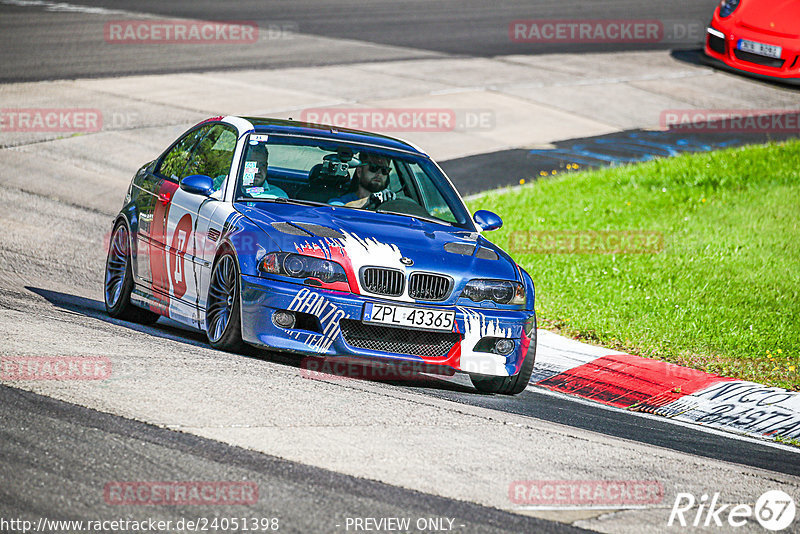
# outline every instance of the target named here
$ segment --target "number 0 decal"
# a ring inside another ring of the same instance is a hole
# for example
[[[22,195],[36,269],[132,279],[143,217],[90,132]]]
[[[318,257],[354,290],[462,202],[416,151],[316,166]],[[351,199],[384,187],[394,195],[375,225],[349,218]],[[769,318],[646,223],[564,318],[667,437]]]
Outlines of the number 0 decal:
[[[184,296],[187,289],[185,271],[185,256],[192,231],[192,220],[191,215],[187,213],[181,218],[176,227],[173,236],[171,245],[170,264],[169,274],[172,285],[172,292],[175,297],[180,298]]]

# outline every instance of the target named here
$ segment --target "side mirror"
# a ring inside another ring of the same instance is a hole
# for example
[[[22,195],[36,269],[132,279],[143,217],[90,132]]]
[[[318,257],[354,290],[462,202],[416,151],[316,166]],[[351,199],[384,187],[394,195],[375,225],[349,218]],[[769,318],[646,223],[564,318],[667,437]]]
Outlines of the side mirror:
[[[180,188],[189,193],[202,195],[205,196],[209,196],[214,192],[213,181],[209,176],[203,175],[191,175],[182,179],[180,183]]]
[[[474,213],[473,219],[478,226],[480,228],[485,231],[492,231],[501,228],[503,224],[502,219],[496,214],[487,210],[479,210]]]

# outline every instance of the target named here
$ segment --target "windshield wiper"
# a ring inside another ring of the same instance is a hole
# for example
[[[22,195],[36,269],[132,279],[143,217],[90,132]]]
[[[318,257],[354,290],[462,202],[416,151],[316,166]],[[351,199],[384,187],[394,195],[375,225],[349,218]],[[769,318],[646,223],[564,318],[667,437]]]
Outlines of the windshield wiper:
[[[286,203],[315,206],[327,206],[328,204],[324,203],[306,200],[296,199],[291,199],[282,197],[266,198],[253,198],[244,197],[237,200],[240,201],[248,202],[252,201],[267,202]]]

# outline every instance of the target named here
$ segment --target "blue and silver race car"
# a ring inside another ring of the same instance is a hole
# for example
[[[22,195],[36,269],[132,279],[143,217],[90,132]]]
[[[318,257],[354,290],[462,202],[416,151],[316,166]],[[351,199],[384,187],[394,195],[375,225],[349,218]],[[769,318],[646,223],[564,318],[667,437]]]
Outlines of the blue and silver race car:
[[[349,358],[367,362],[418,364],[427,372],[466,372],[479,391],[516,395],[526,387],[534,365],[536,342],[533,281],[508,255],[482,235],[503,225],[499,217],[484,209],[471,216],[453,186],[432,158],[407,142],[376,134],[300,122],[227,116],[209,119],[191,128],[156,159],[137,171],[113,225],[104,280],[105,306],[112,317],[149,324],[164,316],[205,331],[212,347],[235,352],[246,345],[325,358]]]

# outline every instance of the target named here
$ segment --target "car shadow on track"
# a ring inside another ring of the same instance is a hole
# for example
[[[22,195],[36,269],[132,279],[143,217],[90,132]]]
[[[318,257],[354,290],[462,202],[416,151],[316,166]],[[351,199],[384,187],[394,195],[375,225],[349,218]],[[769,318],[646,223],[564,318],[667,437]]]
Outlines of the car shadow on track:
[[[474,389],[455,382],[402,366],[380,365],[365,361],[335,358],[307,357],[300,355],[269,351],[249,346],[239,352],[242,356],[265,360],[278,364],[299,369],[301,376],[308,379],[332,382],[347,381],[376,382],[416,389],[421,388],[432,388],[449,391],[475,393]],[[204,333],[163,317],[159,318],[157,323],[148,326],[112,318],[108,315],[102,302],[82,296],[29,286],[24,286],[27,290],[41,297],[59,309],[146,334],[212,350]]]
[[[162,317],[155,325],[148,326],[111,318],[106,312],[104,303],[96,300],[76,295],[35,287],[25,286],[26,289],[40,296],[57,308],[112,324],[175,341],[182,342],[196,346],[207,346],[205,335],[198,330],[191,329],[173,321]]]

